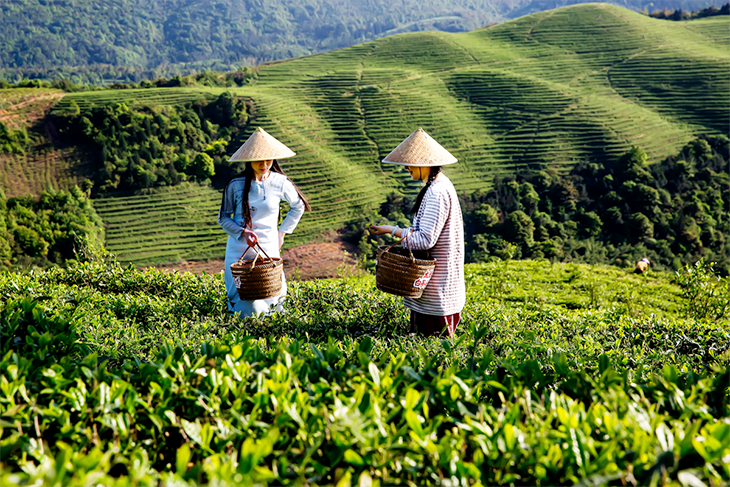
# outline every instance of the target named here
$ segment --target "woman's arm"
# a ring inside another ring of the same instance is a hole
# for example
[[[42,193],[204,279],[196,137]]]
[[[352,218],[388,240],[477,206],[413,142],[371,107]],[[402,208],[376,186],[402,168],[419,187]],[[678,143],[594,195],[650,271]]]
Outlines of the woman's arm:
[[[283,243],[284,234],[289,234],[293,232],[305,210],[305,206],[304,202],[300,197],[291,181],[287,179],[284,182],[282,190],[282,198],[290,205],[290,209],[279,228],[279,238],[280,248]]]
[[[235,185],[229,184],[226,188],[221,207],[219,211],[218,222],[227,234],[239,241],[246,239],[248,245],[252,246],[258,241],[256,234],[251,230],[245,229],[230,216],[235,213],[235,202],[234,189]]]
[[[368,228],[373,234],[378,235],[390,234],[398,238],[402,238],[405,235],[404,230],[399,227],[394,226],[390,225],[372,225]],[[396,229],[394,233],[393,231],[394,227]]]
[[[412,250],[427,250],[433,248],[442,232],[450,212],[450,201],[447,194],[433,193],[427,193],[422,202],[423,210],[411,228],[403,229],[403,235],[408,235],[408,238],[402,242],[403,246]]]
[[[235,207],[234,184],[228,184],[225,190],[221,206],[219,211],[218,222],[227,234],[236,239],[241,240],[241,236],[244,230],[242,226],[237,223],[232,217],[235,212]]]

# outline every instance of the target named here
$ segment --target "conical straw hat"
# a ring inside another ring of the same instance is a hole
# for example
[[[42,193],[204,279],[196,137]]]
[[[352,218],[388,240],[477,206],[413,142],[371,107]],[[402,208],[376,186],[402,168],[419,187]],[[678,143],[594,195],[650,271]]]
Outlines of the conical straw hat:
[[[228,162],[238,162],[257,161],[288,158],[297,155],[293,151],[275,138],[266,132],[259,126],[250,137],[246,141],[231,157]]]
[[[384,158],[382,162],[387,163],[400,165],[429,167],[434,166],[441,166],[456,163],[457,159],[424,131],[420,126],[416,131],[415,131]]]

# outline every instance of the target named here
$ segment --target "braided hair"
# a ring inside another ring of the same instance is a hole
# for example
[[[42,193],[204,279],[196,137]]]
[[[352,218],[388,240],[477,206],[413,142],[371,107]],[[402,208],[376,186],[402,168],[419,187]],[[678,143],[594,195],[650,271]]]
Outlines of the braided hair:
[[[412,214],[417,213],[420,208],[421,204],[426,192],[436,177],[441,173],[442,167],[440,166],[431,166],[429,176],[427,182],[418,194],[414,205],[410,212]]]
[[[222,208],[223,206],[227,189],[230,182],[237,178],[244,177],[245,179],[243,195],[242,210],[245,226],[248,228],[252,228],[252,224],[251,209],[249,203],[249,193],[253,179],[255,174],[251,162],[246,162],[246,166],[244,170],[231,178],[226,185],[223,191],[223,198],[221,206]],[[307,200],[299,188],[292,182],[293,185],[297,193],[304,203],[306,211],[311,211],[311,207]],[[277,160],[273,160],[271,171],[278,173],[286,177],[291,182],[279,165]]]

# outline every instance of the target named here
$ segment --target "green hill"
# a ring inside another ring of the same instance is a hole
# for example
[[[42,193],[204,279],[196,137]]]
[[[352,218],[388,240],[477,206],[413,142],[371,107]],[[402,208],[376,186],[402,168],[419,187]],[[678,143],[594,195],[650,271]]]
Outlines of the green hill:
[[[459,34],[427,32],[398,35],[325,54],[263,65],[245,87],[228,89],[236,96],[250,98],[255,108],[255,120],[228,149],[230,154],[256,126],[262,126],[295,150],[299,155],[283,164],[289,175],[308,195],[315,211],[305,216],[290,245],[311,239],[384,201],[385,195],[394,190],[412,194],[415,189],[402,172],[377,162],[420,125],[461,160],[447,171],[460,192],[489,188],[495,175],[510,174],[520,167],[546,165],[567,172],[576,162],[611,162],[634,145],[642,146],[652,163],[675,153],[697,133],[729,133],[728,110],[730,103],[730,19],[724,16],[679,23],[657,20],[607,4],[586,4],[532,15],[485,29]],[[214,196],[204,197],[187,219],[189,232],[174,219],[141,223],[151,208],[172,204],[185,210],[190,188],[173,189],[147,196],[144,204],[136,197],[96,205],[107,226],[107,245],[125,261],[147,264],[167,261],[172,241],[190,248],[175,254],[176,258],[210,257],[210,249],[224,249],[224,233],[203,231],[198,219],[214,222],[218,203]],[[60,112],[76,104],[131,102],[144,97],[145,103],[172,104],[191,99],[215,96],[227,89],[188,87],[144,90],[112,90],[67,94],[55,107]],[[129,205],[125,220],[118,208]]]

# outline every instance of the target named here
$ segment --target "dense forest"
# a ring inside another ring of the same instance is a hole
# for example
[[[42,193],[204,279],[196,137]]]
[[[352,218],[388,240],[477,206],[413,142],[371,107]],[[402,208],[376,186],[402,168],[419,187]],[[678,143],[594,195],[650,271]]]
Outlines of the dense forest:
[[[280,0],[269,2],[258,0],[202,0],[194,2],[179,0],[102,0],[98,1],[78,0],[14,0],[0,5],[0,79],[15,81],[25,78],[68,79],[76,82],[106,84],[184,75],[209,69],[225,71],[270,61],[312,54],[341,48],[395,33],[422,30],[467,31],[510,18],[581,2],[573,0],[528,1],[520,0],[441,0],[424,3],[413,0],[354,0],[343,2],[328,0]],[[663,1],[628,0],[616,3],[630,9],[663,9],[691,11],[708,7],[713,1],[703,0]]]
[[[42,75],[99,83],[117,79],[133,81],[209,69],[228,70],[243,65],[254,65],[273,60],[300,56],[344,47],[394,33],[427,29],[454,31],[471,30],[501,19],[496,7],[480,0],[441,0],[424,4],[411,0],[359,0],[344,2],[321,0],[281,0],[270,2],[255,0],[204,0],[193,2],[178,0],[155,0],[148,2],[132,0],[72,1],[17,0],[0,5],[0,65],[7,80]]]
[[[168,79],[163,76],[157,76],[153,79],[144,79],[138,82],[130,81],[119,81],[106,85],[96,85],[76,83],[64,78],[55,79],[25,78],[16,82],[9,82],[0,78],[0,89],[29,88],[46,88],[59,89],[69,93],[87,91],[96,91],[108,89],[127,89],[173,87],[196,86],[221,87],[241,87],[249,83],[255,82],[260,67],[241,67],[235,70],[223,72],[207,70],[185,76],[175,75]],[[121,72],[125,72],[131,68],[120,67],[118,68],[109,68]],[[126,79],[125,75],[119,77]]]
[[[81,110],[76,104],[72,104],[70,110],[50,114],[50,121],[63,139],[73,141],[74,145],[90,146],[97,159],[94,190],[102,193],[117,190],[131,191],[159,186],[171,186],[186,181],[207,181],[216,174],[216,168],[224,172],[229,170],[226,157],[227,145],[247,125],[249,106],[244,99],[234,97],[226,91],[213,102],[200,100],[177,107],[140,104],[92,105]]]
[[[75,259],[81,250],[102,245],[104,233],[102,222],[95,211],[87,193],[74,186],[70,191],[44,191],[38,200],[31,197],[5,199],[4,194],[0,190],[0,270],[7,270],[14,267],[47,267],[54,264],[64,264],[70,259]]]
[[[657,269],[677,269],[703,258],[717,263],[717,269],[725,275],[730,274],[730,147],[728,138],[721,136],[702,136],[688,144],[676,155],[655,164],[648,164],[643,150],[635,146],[612,165],[579,164],[565,176],[547,168],[534,168],[506,178],[496,179],[492,191],[460,195],[465,224],[468,262],[525,258],[632,266],[646,256]],[[373,265],[375,246],[386,242],[383,237],[376,238],[360,230],[374,218],[405,226],[409,225],[407,213],[412,203],[411,199],[393,194],[381,207],[378,215],[366,215],[348,225],[349,236],[363,249],[365,265]]]

